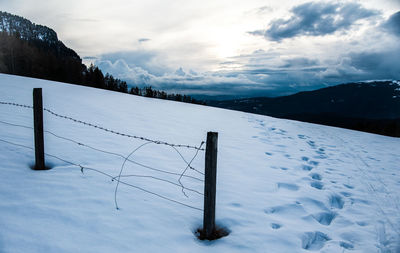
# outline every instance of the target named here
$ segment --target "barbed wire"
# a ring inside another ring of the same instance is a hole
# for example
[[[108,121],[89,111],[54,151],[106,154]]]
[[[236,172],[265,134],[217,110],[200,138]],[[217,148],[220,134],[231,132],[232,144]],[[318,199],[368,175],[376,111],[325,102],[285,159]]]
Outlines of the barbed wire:
[[[146,141],[146,143],[142,144],[136,148],[126,157],[120,154],[96,148],[86,144],[67,138],[46,130],[44,132],[57,138],[77,144],[77,145],[86,147],[96,151],[120,157],[124,159],[123,163],[122,163],[119,175],[116,177],[111,176],[112,181],[116,180],[117,182],[114,194],[114,200],[116,209],[119,209],[117,201],[117,194],[119,183],[122,183],[134,187],[133,185],[122,182],[120,177],[131,176],[152,178],[153,179],[162,181],[181,187],[181,190],[184,196],[188,197],[185,190],[191,191],[205,196],[198,191],[184,186],[181,181],[182,177],[186,177],[198,180],[203,182],[205,181],[196,177],[185,175],[186,172],[189,168],[199,174],[204,175],[204,173],[191,166],[191,164],[198,154],[199,151],[205,151],[202,148],[204,142],[202,141],[199,147],[187,145],[173,144],[162,141],[156,141],[148,138],[132,135],[122,133],[94,124],[83,121],[67,116],[56,113],[49,109],[43,107],[43,110],[57,117],[65,119],[88,126],[96,128],[113,134]],[[177,152],[181,159],[185,162],[186,166],[182,173],[176,173],[155,168],[137,162],[129,158],[138,150],[147,144],[158,144],[167,145]],[[151,170],[179,176],[178,181],[179,185],[168,180],[152,176],[144,175],[138,175],[134,174],[130,175],[122,175],[122,174],[126,161]],[[109,176],[108,174],[96,169],[83,166],[50,154],[45,154],[48,156],[62,161],[71,165],[80,167],[82,174],[84,169],[88,169],[95,171],[104,175]],[[195,149],[196,151],[189,163],[177,148],[181,147]],[[0,101],[0,104],[32,109],[34,107],[21,104]],[[33,127],[16,124],[3,121],[0,122],[12,126],[33,129]],[[33,148],[23,145],[16,144],[8,141],[2,140],[4,142],[33,150]],[[139,187],[135,187],[165,199],[171,200],[158,194],[151,192]],[[173,200],[172,200],[173,202],[178,202]]]
[[[190,166],[194,159],[197,157],[199,150],[196,150],[196,152],[194,156],[192,158],[190,162],[189,162],[184,170],[180,176],[178,180],[178,181],[182,188],[181,189],[182,193],[187,197],[188,197],[184,190],[185,188],[181,181],[182,177],[183,177],[187,170],[187,169],[192,166]],[[200,149],[204,143],[203,141],[200,146]]]
[[[93,147],[93,146],[76,141],[69,138],[63,137],[56,134],[47,130],[43,131],[57,138],[65,140],[90,149],[107,154],[112,155],[125,159],[129,162],[137,165],[144,168],[155,171],[167,174],[175,175],[179,176],[180,174],[181,173],[176,173],[156,168],[138,162],[128,158],[125,156],[121,154],[104,150],[97,148]],[[185,177],[197,180],[203,182],[204,182],[204,180],[188,175],[184,175]],[[196,171],[199,171],[191,166],[190,168]],[[0,123],[5,123],[2,121],[0,121]]]
[[[143,141],[151,142],[155,144],[161,145],[165,145],[173,147],[179,147],[195,149],[204,151],[205,150],[195,146],[179,144],[173,144],[158,140],[154,140],[144,137],[133,135],[123,133],[109,129],[106,128],[98,125],[75,119],[71,117],[58,114],[46,108],[43,108],[43,110],[57,117],[65,119],[70,120],[77,123],[92,127],[108,132],[113,134],[130,138],[139,139]]]
[[[147,142],[143,144],[142,144],[133,150],[124,160],[124,162],[123,162],[119,173],[117,182],[114,193],[114,198],[115,206],[117,210],[119,209],[117,201],[117,193],[120,180],[121,175],[124,167],[127,160],[132,155],[138,150],[144,146],[149,144],[152,142]]]
[[[128,177],[134,177],[147,178],[151,178],[155,180],[166,182],[173,185],[181,187],[181,185],[176,183],[175,182],[160,178],[152,176],[147,175],[129,174],[127,175],[122,175],[120,176],[121,178]],[[185,190],[191,191],[200,195],[204,196],[204,194],[203,193],[191,188],[189,188],[185,186]],[[112,181],[114,180],[119,176],[114,176],[112,179]]]
[[[99,129],[113,134],[130,138],[139,139],[143,141],[151,142],[155,144],[161,145],[165,145],[173,147],[186,148],[187,148],[204,151],[205,150],[195,146],[180,144],[174,144],[159,140],[154,140],[144,137],[129,134],[123,133],[106,128],[95,124],[90,123],[80,120],[67,116],[59,114],[47,108],[43,108],[43,110],[49,113],[54,116],[72,121],[81,124]],[[22,104],[7,102],[0,101],[0,104],[6,105],[10,105],[20,107],[32,109],[34,108],[31,106]]]
[[[8,102],[4,102],[0,101],[0,104],[6,105],[10,105],[20,107],[26,108],[33,109],[33,106],[26,105],[14,103]]]
[[[78,141],[65,137],[59,135],[47,130],[42,131],[55,137],[78,145],[84,147],[103,153],[119,157],[123,159],[127,159],[128,162],[132,163],[144,168],[162,173],[167,174],[173,175],[180,176],[183,174],[181,173],[176,173],[156,168],[138,162],[130,159],[123,155],[118,153],[108,151],[93,147],[93,146],[84,143],[80,141]],[[13,126],[30,129],[34,129],[33,127],[7,122],[0,120],[0,123],[8,125]],[[204,182],[204,180],[199,178],[188,175],[183,175],[183,177],[185,177],[193,179],[199,181]],[[188,165],[188,163],[184,158],[182,154],[175,148],[174,149],[180,156],[184,162]],[[204,173],[200,172],[196,169],[194,167],[190,166],[189,168],[199,173],[204,175]]]
[[[172,184],[176,186],[183,187],[182,190],[187,190],[204,196],[204,194],[194,189],[187,187],[182,184],[180,180],[182,176],[198,180],[203,182],[205,181],[194,177],[177,173],[172,174],[181,176],[178,178],[179,184],[174,183],[168,180],[162,179],[157,177],[144,175],[135,175],[137,174],[129,175],[121,175],[117,176],[118,178],[123,177],[144,177],[151,178],[157,180],[166,182]],[[98,149],[83,143],[56,134],[47,130],[43,131],[57,138],[74,143],[75,144],[92,149],[96,151],[116,156],[117,156],[126,160],[123,161],[127,161],[136,164],[136,162],[124,156],[120,154],[103,150]],[[17,124],[7,122],[0,120],[0,123],[12,126],[24,128],[33,130],[33,127]],[[151,168],[153,170],[170,174],[171,172],[163,170]],[[149,166],[144,165],[140,164],[141,167],[149,168]],[[184,159],[183,155],[177,150],[176,150],[180,155]],[[112,178],[112,182],[113,181],[116,177]],[[186,197],[188,196],[183,192]],[[192,168],[189,163],[190,168]],[[197,151],[195,155],[197,155]]]
[[[171,202],[193,209],[201,211],[203,211],[203,209],[193,206],[184,203],[164,196],[160,194],[150,191],[138,186],[122,181],[119,178],[118,180],[113,176],[100,170],[84,166],[80,164],[73,162],[67,160],[51,154],[45,153],[46,156],[54,158],[64,162],[73,166],[79,167],[82,173],[84,173],[84,170],[88,170],[100,173],[101,174],[110,178],[111,178],[112,181],[116,180],[117,182],[125,185],[142,191],[147,193],[158,197]],[[34,148],[25,145],[19,144],[5,140],[0,138],[0,141],[8,144],[32,150],[34,150]]]

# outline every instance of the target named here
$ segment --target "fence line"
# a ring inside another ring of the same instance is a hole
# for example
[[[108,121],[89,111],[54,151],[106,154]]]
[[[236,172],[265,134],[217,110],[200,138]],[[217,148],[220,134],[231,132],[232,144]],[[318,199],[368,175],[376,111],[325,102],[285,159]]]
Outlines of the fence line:
[[[115,208],[119,210],[117,196],[119,185],[122,184],[134,188],[163,199],[193,209],[198,210],[203,212],[203,228],[200,232],[200,238],[211,240],[218,239],[215,223],[215,207],[216,185],[217,145],[218,132],[207,132],[207,144],[205,149],[202,148],[204,141],[198,146],[185,145],[169,143],[164,141],[150,139],[145,137],[128,134],[112,130],[99,125],[87,122],[57,113],[49,109],[42,106],[42,88],[33,88],[33,107],[28,105],[0,101],[0,105],[8,105],[32,109],[34,113],[34,128],[30,127],[11,123],[3,121],[0,122],[14,127],[20,127],[34,130],[35,149],[27,146],[0,139],[4,143],[34,150],[36,164],[34,170],[46,169],[45,164],[45,156],[52,157],[71,165],[79,167],[83,174],[85,169],[97,172],[105,176],[110,178],[112,182],[116,180],[116,185],[114,191],[114,198]],[[98,129],[106,132],[121,136],[140,140],[144,142],[138,146],[126,157],[120,154],[96,148],[91,146],[54,133],[43,129],[43,110],[53,116],[80,124]],[[111,155],[117,156],[124,159],[119,171],[118,176],[113,176],[107,173],[97,169],[84,166],[78,163],[72,162],[54,155],[48,154],[44,152],[43,133],[49,134],[57,138],[100,152]],[[145,146],[150,144],[165,145],[175,150],[186,166],[180,174],[151,167],[137,162],[129,158],[136,152]],[[171,198],[162,195],[144,188],[121,180],[121,177],[125,178],[130,177],[137,177],[148,178],[165,182],[180,188],[183,195],[188,198],[186,190],[194,192],[204,197],[204,209],[199,208]],[[132,174],[130,175],[122,175],[125,165],[129,162],[144,168],[173,175],[179,175],[178,184],[166,179],[145,175]],[[204,193],[198,191],[184,186],[181,180],[184,176],[204,182]],[[200,151],[205,151],[205,168],[204,173],[190,166]],[[195,153],[189,162],[177,148],[183,148],[194,149]],[[190,169],[203,176],[204,180],[185,174]]]
[[[153,142],[151,143],[165,145],[173,147],[181,147],[194,149],[199,150],[197,149],[204,151],[204,149],[200,149],[199,147],[187,145],[177,144],[173,144],[162,141],[149,139],[149,138],[138,136],[127,134],[122,133],[109,129],[105,128],[101,126],[89,123],[79,120],[75,119],[71,117],[58,114],[46,108],[43,108],[43,110],[48,112],[53,115],[57,117],[66,119],[78,123],[88,126],[96,128],[107,132],[121,136],[137,139],[144,141]]]
[[[100,170],[84,166],[81,165],[74,162],[69,161],[59,157],[51,154],[45,153],[46,156],[52,157],[59,160],[74,166],[76,166],[80,168],[82,173],[84,173],[84,170],[88,170],[100,173],[101,174],[110,178],[111,178],[112,181],[115,180],[120,183],[133,188],[143,191],[147,193],[158,197],[168,201],[173,202],[180,205],[185,206],[189,208],[201,211],[203,211],[203,209],[193,206],[184,203],[164,196],[160,194],[147,190],[143,188],[120,180],[120,179],[116,180],[116,177],[113,176]],[[34,150],[34,148],[24,145],[11,142],[0,138],[0,141],[8,144],[33,150]]]
[[[0,104],[6,105],[10,105],[20,107],[26,108],[33,109],[33,106],[26,105],[9,102],[6,102],[0,101]]]
[[[130,138],[139,139],[143,141],[146,141],[151,142],[155,144],[161,145],[165,145],[173,147],[179,147],[192,149],[204,151],[204,149],[195,146],[180,144],[174,144],[163,141],[158,140],[154,140],[144,137],[133,135],[123,133],[116,131],[94,124],[83,121],[67,116],[56,113],[49,109],[45,108],[43,108],[43,110],[53,115],[54,116],[72,121],[81,124],[99,129],[113,134]],[[34,107],[27,105],[19,104],[15,103],[5,102],[0,101],[0,104],[6,105],[10,105],[19,107],[28,108],[32,109]]]
[[[86,147],[94,150],[100,152],[120,157],[131,163],[136,164],[142,167],[156,171],[175,175],[180,176],[179,179],[181,179],[181,177],[185,177],[197,180],[203,182],[205,181],[203,180],[192,176],[175,173],[159,169],[158,169],[141,164],[133,160],[129,159],[129,155],[128,157],[126,157],[120,154],[103,150],[90,146],[81,142],[76,141],[69,138],[63,137],[56,134],[47,130],[43,131],[57,138],[59,138],[76,144],[80,146]],[[177,186],[182,187],[181,183],[179,184],[174,183],[168,180],[166,180],[156,177],[152,176],[136,175],[120,175],[117,177],[128,177],[132,176],[143,177],[147,177],[162,181],[171,183],[172,184]],[[0,123],[12,126],[24,128],[29,129],[33,129],[33,127],[31,127],[23,125],[11,123],[0,120]],[[198,192],[198,191],[185,186],[183,186],[184,189],[187,190],[203,195],[202,193]],[[196,169],[190,166],[192,169],[197,171]],[[113,180],[116,178],[114,176]],[[28,146],[24,146],[22,147],[26,147]],[[195,155],[197,155],[197,151]],[[182,154],[181,157],[183,157]],[[151,143],[146,143],[149,144]]]
[[[180,180],[184,177],[204,182],[202,179],[185,174],[189,169],[201,175],[204,175],[204,173],[191,166],[192,163],[200,151],[205,151],[202,148],[204,141],[203,140],[199,146],[194,146],[177,144],[173,144],[162,141],[153,140],[143,137],[126,134],[115,131],[90,123],[79,120],[63,115],[54,112],[44,107],[43,110],[57,117],[65,119],[88,126],[92,127],[111,133],[118,135],[141,140],[147,142],[137,147],[127,156],[93,147],[82,142],[65,137],[47,130],[42,131],[57,138],[103,153],[119,157],[124,159],[118,176],[112,176],[104,172],[97,169],[87,167],[77,163],[69,161],[60,157],[46,153],[44,155],[57,159],[73,166],[80,167],[82,174],[84,170],[89,170],[97,172],[111,178],[111,180],[117,182],[114,195],[114,200],[116,208],[119,209],[117,201],[117,194],[119,183],[129,186],[170,201],[195,209],[203,211],[203,209],[188,205],[182,202],[174,200],[159,194],[131,184],[121,180],[121,177],[137,177],[148,178],[168,183],[172,185],[180,187],[184,196],[188,197],[185,190],[193,192],[203,196],[204,194],[194,189],[185,186]],[[177,173],[152,167],[135,161],[130,158],[134,153],[144,146],[149,144],[157,144],[166,145],[172,148],[179,156],[186,165],[185,169],[181,173]],[[168,180],[154,176],[133,174],[127,175],[121,175],[126,163],[126,161],[144,168],[167,174],[179,176],[178,180],[178,184]],[[196,151],[189,163],[178,149],[181,148],[195,149]],[[23,108],[33,109],[33,107],[28,105],[5,102],[0,101],[0,104],[15,106]],[[0,120],[0,123],[12,126],[35,130],[33,127],[12,123]],[[34,150],[34,148],[0,139],[0,141],[13,145]]]
[[[49,134],[55,137],[66,141],[71,142],[84,147],[103,153],[119,157],[123,159],[125,159],[129,162],[137,165],[144,168],[162,173],[173,175],[180,176],[183,174],[181,173],[176,173],[160,169],[155,168],[132,160],[121,154],[104,150],[96,148],[87,144],[65,137],[59,135],[47,130],[44,130],[44,132]],[[33,127],[11,123],[0,120],[0,123],[9,125],[23,128],[32,129],[33,131]],[[199,181],[204,182],[204,180],[199,178],[188,175],[183,175],[183,177],[185,177],[193,179]],[[190,166],[189,168],[199,173],[204,175],[204,173],[200,172],[196,169],[194,167]],[[179,153],[182,158],[183,156],[178,150],[174,149],[175,150]],[[187,165],[188,164],[186,160],[183,161],[185,161]]]

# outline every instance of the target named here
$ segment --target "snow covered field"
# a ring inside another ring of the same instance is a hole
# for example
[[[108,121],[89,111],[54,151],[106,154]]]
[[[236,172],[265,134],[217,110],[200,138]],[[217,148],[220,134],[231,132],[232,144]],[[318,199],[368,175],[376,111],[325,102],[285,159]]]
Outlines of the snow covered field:
[[[33,171],[34,154],[32,150],[11,143],[33,147],[33,130],[9,124],[32,126],[32,109],[0,104],[0,252],[230,252],[400,252],[400,139],[317,125],[189,104],[140,97],[66,84],[0,74],[0,101],[32,105],[32,88],[43,87],[44,107],[57,113],[88,122],[116,131],[171,143],[198,146],[205,140],[207,131],[219,131],[216,222],[232,231],[228,236],[213,242],[202,242],[195,238],[194,231],[202,225],[203,185],[201,173],[189,169],[181,181],[186,188],[183,193],[178,180],[186,165],[177,151],[167,145],[147,144],[135,152],[129,159],[151,167],[147,169],[127,161],[123,169],[121,180],[141,189],[119,184],[116,200],[120,209],[115,209],[114,196],[117,181],[96,171],[81,168],[47,155],[47,162],[53,169],[46,171]],[[106,154],[48,133],[45,134],[45,152],[81,166],[95,169],[112,176],[118,176],[124,160],[119,154],[126,157],[135,149],[146,142],[114,134],[52,115],[44,111],[45,130],[89,146],[113,153]],[[191,166],[203,171],[205,154],[201,150]],[[195,149],[177,148],[188,162],[195,154]],[[153,169],[171,172],[167,174]],[[151,193],[162,195],[164,199]]]

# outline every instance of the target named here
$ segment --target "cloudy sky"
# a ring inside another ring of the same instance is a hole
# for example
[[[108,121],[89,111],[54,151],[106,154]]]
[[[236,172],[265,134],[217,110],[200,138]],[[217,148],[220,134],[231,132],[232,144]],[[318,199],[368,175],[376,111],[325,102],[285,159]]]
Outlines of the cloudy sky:
[[[261,0],[139,0],[0,0],[0,9],[27,18],[33,22],[53,28],[64,43],[78,53],[86,63],[93,62],[103,70],[132,84],[141,86],[148,85],[165,90],[190,94],[249,96],[265,95],[270,96],[282,95],[346,82],[377,79],[400,79],[400,0],[327,1]]]

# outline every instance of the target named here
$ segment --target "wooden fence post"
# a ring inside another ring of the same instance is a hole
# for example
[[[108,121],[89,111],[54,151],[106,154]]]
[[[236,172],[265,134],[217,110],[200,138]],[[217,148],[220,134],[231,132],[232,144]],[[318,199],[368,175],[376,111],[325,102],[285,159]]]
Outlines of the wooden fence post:
[[[34,88],[33,91],[33,102],[34,124],[34,131],[35,153],[35,165],[34,169],[37,170],[42,170],[46,169],[45,164],[44,147],[43,124],[43,112],[42,93],[42,89],[40,88]]]
[[[203,233],[205,238],[211,240],[215,231],[215,214],[216,192],[216,182],[217,160],[217,152],[218,132],[208,132],[207,135],[206,149],[205,160],[205,173],[204,196],[204,206],[203,229]]]

